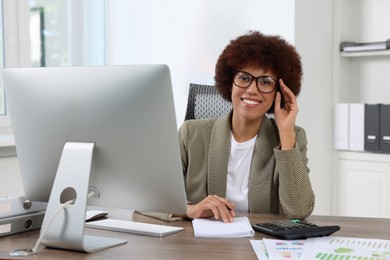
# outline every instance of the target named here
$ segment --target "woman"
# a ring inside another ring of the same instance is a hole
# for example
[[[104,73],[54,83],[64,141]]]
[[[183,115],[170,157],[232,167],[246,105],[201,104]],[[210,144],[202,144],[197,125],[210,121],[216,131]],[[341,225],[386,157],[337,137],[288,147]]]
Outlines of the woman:
[[[307,151],[307,141],[304,129],[295,125],[298,109],[296,97],[300,92],[302,73],[300,57],[294,47],[278,36],[269,36],[255,31],[232,40],[217,60],[215,80],[217,88],[222,97],[233,104],[233,110],[223,117],[217,119],[193,120],[185,121],[179,131],[180,147],[188,204],[186,217],[192,218],[214,217],[230,223],[237,212],[272,213],[282,214],[292,219],[303,219],[310,215],[314,208],[314,194],[310,184]],[[266,113],[273,115],[274,119],[267,117]]]

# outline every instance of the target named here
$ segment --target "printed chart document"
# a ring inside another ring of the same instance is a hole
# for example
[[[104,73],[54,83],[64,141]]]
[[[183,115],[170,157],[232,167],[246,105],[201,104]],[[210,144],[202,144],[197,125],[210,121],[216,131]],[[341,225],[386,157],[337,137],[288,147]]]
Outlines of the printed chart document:
[[[352,259],[350,260],[359,259],[387,260],[390,259],[390,240],[369,239],[346,237],[331,237],[313,238],[309,239],[306,241],[304,250],[301,256],[302,259]]]
[[[195,219],[192,221],[194,232],[194,236],[198,238],[218,238],[241,237],[250,237],[254,236],[255,232],[252,227],[247,217],[238,217],[233,219],[235,220],[230,223],[225,223],[221,220],[205,219]]]
[[[264,238],[261,240],[250,240],[251,245],[256,255],[259,260],[294,260],[298,259],[307,260],[376,260],[390,260],[390,240],[372,239],[345,237],[336,237],[331,236],[327,237],[310,238],[305,240],[281,240]]]
[[[305,258],[300,258],[302,254],[306,240],[286,240],[270,239],[264,238],[261,240],[250,240],[251,245],[258,259],[263,260],[269,259],[270,260],[282,260],[284,259],[288,260],[303,259]]]
[[[258,259],[265,260],[269,260],[268,253],[263,241],[264,240],[250,240],[251,245]]]

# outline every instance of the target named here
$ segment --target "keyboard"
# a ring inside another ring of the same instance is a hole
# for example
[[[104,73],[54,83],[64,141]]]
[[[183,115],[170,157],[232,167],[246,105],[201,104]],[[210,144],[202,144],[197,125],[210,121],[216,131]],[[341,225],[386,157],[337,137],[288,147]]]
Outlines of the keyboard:
[[[144,223],[125,220],[111,219],[105,219],[101,220],[90,222],[85,223],[85,227],[90,228],[121,232],[150,236],[163,237],[183,230],[185,228],[164,225]]]
[[[304,239],[308,238],[326,236],[340,230],[340,226],[318,226],[314,224],[305,221],[295,220],[287,220],[271,223],[259,223],[253,225],[253,229],[259,232],[261,232],[278,238],[290,240],[297,239]]]

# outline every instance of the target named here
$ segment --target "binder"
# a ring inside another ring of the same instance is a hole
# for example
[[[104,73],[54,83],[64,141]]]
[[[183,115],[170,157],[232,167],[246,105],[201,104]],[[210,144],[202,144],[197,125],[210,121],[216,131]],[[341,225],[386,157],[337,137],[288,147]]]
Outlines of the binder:
[[[364,142],[364,149],[367,151],[379,152],[380,150],[379,134],[380,126],[380,109],[381,105],[379,104],[366,104],[365,107],[365,113]]]
[[[363,103],[353,103],[349,104],[349,150],[354,151],[364,151],[364,133],[365,123],[364,119],[365,104]]]
[[[351,52],[366,51],[370,51],[383,50],[390,49],[390,39],[385,40],[387,41],[379,42],[363,42],[365,43],[360,42],[346,41],[340,43],[340,51],[343,52]]]
[[[334,149],[339,150],[348,150],[349,148],[349,104],[347,103],[337,103],[336,105],[335,103],[334,116],[335,120],[334,125]]]
[[[0,237],[37,229],[41,228],[45,212],[46,211],[38,211],[40,212],[35,212],[22,215],[8,217],[0,219]]]
[[[382,153],[390,153],[390,104],[384,104],[381,106],[380,119],[380,149]]]

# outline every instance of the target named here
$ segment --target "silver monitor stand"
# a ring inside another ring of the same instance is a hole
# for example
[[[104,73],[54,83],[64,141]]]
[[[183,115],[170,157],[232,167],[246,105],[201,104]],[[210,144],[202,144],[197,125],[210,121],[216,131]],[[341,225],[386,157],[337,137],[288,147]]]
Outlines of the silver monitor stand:
[[[85,235],[84,230],[85,218],[89,188],[89,181],[94,145],[94,143],[75,143],[67,142],[64,147],[48,204],[42,227],[41,232],[45,232],[43,236],[42,244],[47,247],[86,252],[88,253],[127,243],[127,240],[112,238]],[[75,202],[61,210],[61,205],[70,199]]]

